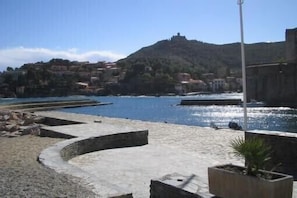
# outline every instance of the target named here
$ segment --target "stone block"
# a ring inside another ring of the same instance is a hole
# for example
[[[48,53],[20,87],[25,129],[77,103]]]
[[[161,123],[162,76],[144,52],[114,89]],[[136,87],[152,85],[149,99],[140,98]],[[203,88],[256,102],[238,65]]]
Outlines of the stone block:
[[[177,173],[173,173],[173,174],[166,175],[159,179],[153,180],[151,180],[150,191],[150,198],[205,198],[209,198],[214,196],[209,193],[208,192],[208,185],[204,183],[199,180],[199,177],[195,175],[185,176]]]
[[[270,165],[266,168],[270,169],[274,169],[274,171],[291,175],[293,175],[295,180],[296,180],[297,176],[297,149],[296,151],[297,145],[297,135],[293,133],[272,132],[258,131],[256,132],[247,132],[245,133],[245,137],[246,139],[253,138],[260,138],[264,140],[264,142],[270,146],[272,151],[271,158],[272,159],[269,161]]]

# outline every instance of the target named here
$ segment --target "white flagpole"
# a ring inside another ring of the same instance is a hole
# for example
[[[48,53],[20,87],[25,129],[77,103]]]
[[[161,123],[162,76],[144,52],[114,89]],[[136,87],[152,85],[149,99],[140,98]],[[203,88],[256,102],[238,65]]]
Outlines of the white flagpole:
[[[247,129],[247,107],[246,102],[247,104],[246,86],[246,74],[245,57],[244,40],[243,22],[242,9],[243,0],[238,0],[239,9],[240,13],[240,23],[241,41],[241,51],[242,69],[242,77],[243,95],[243,102],[244,120],[244,124],[243,129],[246,133]]]

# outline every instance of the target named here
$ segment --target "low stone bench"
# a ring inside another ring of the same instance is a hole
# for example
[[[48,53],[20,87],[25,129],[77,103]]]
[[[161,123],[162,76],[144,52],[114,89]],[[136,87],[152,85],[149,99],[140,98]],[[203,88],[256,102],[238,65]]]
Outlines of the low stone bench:
[[[208,185],[201,182],[201,181],[198,176],[195,175],[185,176],[178,173],[173,173],[164,176],[158,179],[155,179],[151,180],[150,191],[150,198],[185,198],[210,198],[215,196],[211,194],[208,191]]]
[[[96,151],[104,150],[108,149],[128,147],[139,146],[143,145],[148,144],[148,133],[147,129],[142,131],[135,131],[109,134],[101,135],[97,137],[81,137],[69,139],[58,143],[42,151],[38,158],[39,162],[45,166],[55,170],[56,172],[61,173],[68,174],[77,177],[81,178],[85,185],[91,187],[93,192],[97,194],[100,197],[106,197],[129,198],[133,197],[130,191],[122,188],[107,181],[103,178],[99,178],[83,170],[68,163],[67,161],[76,156]]]

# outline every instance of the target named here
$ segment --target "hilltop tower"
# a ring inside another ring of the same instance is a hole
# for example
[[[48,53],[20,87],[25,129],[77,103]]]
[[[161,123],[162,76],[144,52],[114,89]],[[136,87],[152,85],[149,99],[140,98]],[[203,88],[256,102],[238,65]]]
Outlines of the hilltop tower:
[[[187,40],[185,36],[181,36],[179,32],[178,31],[177,35],[172,36],[171,39],[173,41],[183,41]]]

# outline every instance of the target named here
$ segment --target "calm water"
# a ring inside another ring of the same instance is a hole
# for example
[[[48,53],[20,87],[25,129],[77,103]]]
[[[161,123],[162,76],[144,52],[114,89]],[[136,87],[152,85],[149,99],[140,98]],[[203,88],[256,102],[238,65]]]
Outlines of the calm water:
[[[209,127],[211,122],[215,123],[219,127],[227,128],[230,121],[233,121],[243,125],[243,108],[239,106],[180,106],[178,105],[182,99],[206,99],[241,98],[243,94],[221,94],[217,95],[210,95],[186,96],[142,97],[117,97],[113,96],[107,97],[73,97],[51,98],[17,99],[5,100],[1,98],[0,102],[5,103],[27,101],[53,100],[87,98],[93,99],[102,102],[110,102],[114,104],[110,105],[62,109],[60,111],[113,117],[134,119],[146,121],[164,122],[198,126]],[[275,108],[261,107],[255,108],[248,108],[248,130],[254,130],[256,129],[263,130],[284,131],[297,133],[297,109],[293,109],[282,107]]]
[[[215,123],[219,127],[227,128],[230,121],[233,121],[243,125],[243,108],[239,106],[180,106],[178,105],[182,99],[208,99],[221,98],[241,98],[242,94],[222,94],[218,95],[204,95],[181,97],[182,96],[154,97],[89,97],[102,102],[111,102],[114,104],[104,106],[64,109],[61,111],[106,116],[113,117],[134,119],[146,121],[164,122],[198,126],[209,127],[211,122]],[[262,130],[284,131],[291,132],[297,132],[297,109],[293,109],[282,107],[276,108],[258,107],[256,108],[248,108],[248,130],[253,130],[257,129]]]

